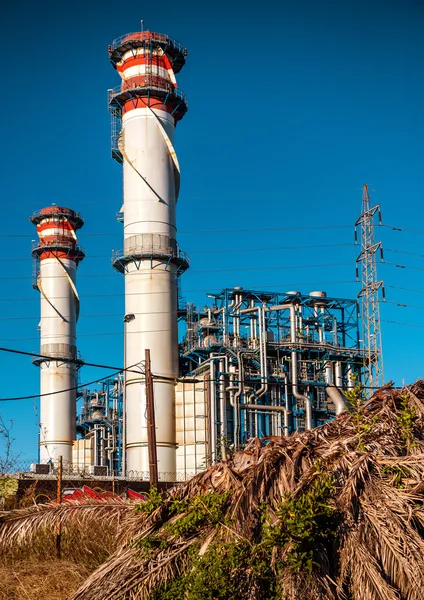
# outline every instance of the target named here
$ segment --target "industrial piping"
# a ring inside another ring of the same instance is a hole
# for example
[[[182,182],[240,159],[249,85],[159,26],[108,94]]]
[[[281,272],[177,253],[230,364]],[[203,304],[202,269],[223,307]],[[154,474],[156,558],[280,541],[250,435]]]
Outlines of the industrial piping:
[[[123,201],[124,249],[114,257],[113,266],[125,276],[125,312],[136,316],[126,327],[126,367],[142,361],[146,349],[150,350],[152,371],[155,375],[154,384],[158,470],[171,480],[176,474],[175,381],[178,375],[177,277],[188,268],[188,259],[178,248],[176,237],[176,205],[178,197],[180,172],[173,144],[175,126],[188,109],[184,94],[177,87],[175,76],[185,64],[186,50],[175,40],[166,35],[145,31],[123,35],[109,47],[110,61],[122,79],[119,89],[109,90],[109,103],[116,135],[111,155],[123,166],[124,196]],[[126,415],[126,470],[147,478],[149,469],[146,410],[145,376],[127,372],[125,383]]]
[[[82,216],[70,209],[52,205],[33,214],[30,220],[36,227],[40,242],[33,248],[32,255],[36,261],[37,273],[33,285],[40,293],[41,310],[40,331],[40,354],[51,358],[40,358],[34,361],[40,368],[40,417],[39,450],[41,463],[56,463],[60,455],[66,463],[71,463],[73,442],[76,436],[76,371],[82,363],[78,358],[76,340],[76,327],[79,311],[79,299],[76,287],[76,271],[79,263],[85,256],[84,251],[77,244],[76,231],[83,226]]]
[[[262,337],[266,334],[264,330],[264,322],[261,316],[261,312],[268,311],[290,310],[290,321],[291,341],[294,345],[297,341],[296,330],[296,317],[295,306],[292,304],[283,304],[266,308],[257,307],[244,309],[240,313],[246,313],[258,311],[259,319],[259,323],[261,366],[261,377],[263,384],[259,391],[261,395],[265,394],[268,387],[266,373],[264,370],[264,361],[266,366],[266,355],[263,357]],[[311,399],[307,396],[300,393],[298,389],[298,378],[297,351],[293,349],[291,355],[291,359],[292,393],[295,398],[303,401],[305,405],[305,429],[312,429],[312,408]],[[286,412],[287,408],[275,406],[255,405],[250,403],[241,407],[245,408],[268,411]],[[248,400],[252,400],[255,396],[253,393]]]

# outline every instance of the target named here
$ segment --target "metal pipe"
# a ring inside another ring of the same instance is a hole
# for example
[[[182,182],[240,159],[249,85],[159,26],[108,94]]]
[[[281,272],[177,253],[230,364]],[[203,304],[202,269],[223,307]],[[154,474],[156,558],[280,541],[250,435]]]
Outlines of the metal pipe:
[[[265,306],[255,306],[240,311],[241,314],[244,314],[258,311],[259,333],[260,368],[261,386],[258,391],[253,391],[249,398],[249,402],[253,401],[253,398],[257,400],[267,392],[268,388],[267,365],[267,350],[265,324]]]
[[[210,371],[211,373],[210,382],[210,443],[211,461],[213,465],[216,459],[216,385],[215,381],[216,377],[215,368],[215,361],[211,359],[211,364]]]
[[[298,370],[297,353],[295,349],[291,353],[291,359],[292,389],[292,393],[295,398],[304,402],[305,406],[305,429],[312,429],[312,406],[311,399],[307,396],[299,392],[298,387]],[[297,340],[296,327],[296,312],[294,304],[284,304],[268,307],[264,307],[265,311],[290,310],[290,324],[291,340],[292,344],[296,344]],[[259,307],[255,307],[242,310],[241,313],[248,313],[261,308]],[[254,397],[254,393],[249,399]],[[241,408],[245,406],[247,405],[241,405]]]
[[[297,353],[294,349],[291,354],[292,370],[291,368],[292,378],[292,393],[295,398],[300,400],[304,402],[305,408],[305,429],[312,429],[312,408],[311,399],[307,396],[299,392],[298,387],[298,370]]]
[[[299,304],[297,308],[298,308],[298,330],[303,337],[303,307]]]
[[[305,408],[305,429],[312,429],[312,406],[311,399],[307,396],[299,392],[298,387],[298,369],[297,354],[296,350],[292,350],[291,355],[291,364],[292,386],[292,393],[295,398],[304,402]],[[296,326],[296,318],[294,306],[290,304],[290,318],[291,340],[292,344],[297,343]]]
[[[321,325],[319,329],[319,339],[320,343],[324,343],[325,341],[325,326],[324,319],[325,309],[324,307],[320,307],[320,312],[322,316],[322,321]]]
[[[353,389],[355,387],[355,383],[354,372],[352,368],[351,364],[348,365],[346,376],[347,374],[347,385],[349,389]]]
[[[235,296],[235,303],[233,307],[233,324],[234,342],[235,347],[238,345],[238,341],[240,337],[240,313],[239,309],[243,302],[243,298],[242,294],[236,293]]]
[[[267,393],[268,389],[267,359],[267,343],[266,336],[265,315],[263,307],[257,307],[258,311],[259,329],[260,360],[261,376],[261,386],[259,390],[255,391],[251,394],[249,398],[249,402],[255,399],[257,400]]]
[[[288,378],[286,373],[284,374],[285,386],[286,410],[284,414],[284,423],[286,435],[290,434],[293,427],[293,423],[292,402],[289,393]]]
[[[339,347],[338,336],[337,318],[333,317],[333,345],[337,347],[338,345]]]
[[[216,407],[216,371],[215,362],[220,360],[224,361],[224,369],[226,373],[228,370],[228,358],[217,353],[211,353],[208,359],[207,359],[202,363],[202,367],[209,363],[210,363],[210,389],[211,393],[210,404],[210,437],[211,459],[212,464],[216,459],[216,424],[217,420]],[[225,388],[225,381],[224,386]]]
[[[225,367],[225,362],[222,357],[219,362],[220,373],[219,376],[219,386],[220,408],[220,440],[221,456],[222,460],[227,460],[226,446],[227,426],[226,403],[226,396],[225,375],[224,371]]]
[[[346,401],[343,395],[338,388],[334,383],[333,379],[333,364],[328,360],[325,366],[325,380],[327,384],[326,390],[326,394],[335,405],[335,411],[337,415],[344,411],[346,407]]]
[[[253,404],[241,404],[240,409],[244,410],[248,409],[249,410],[267,412],[285,412],[286,408],[282,406],[265,405]]]
[[[98,465],[99,463],[98,454],[99,456],[98,449],[98,425],[95,425],[94,428],[94,458],[93,456],[94,461],[94,465]]]
[[[227,314],[226,307],[222,307],[222,315],[223,323],[222,327],[223,335],[223,345],[227,346],[228,344],[227,324]]]
[[[244,382],[243,365],[243,353],[239,352],[237,355],[238,365],[238,371],[239,383],[238,388],[234,396],[233,404],[232,405],[234,409],[234,447],[237,451],[239,444],[240,414],[240,402],[239,402],[243,389]]]
[[[341,414],[346,408],[346,402],[345,398],[338,388],[332,383],[326,387],[326,392],[328,396],[335,406],[335,411],[336,415]]]
[[[343,378],[342,363],[338,360],[335,364],[335,383],[338,388],[343,388]]]
[[[330,385],[334,383],[333,365],[332,362],[328,361],[325,364],[324,368],[325,374],[325,379],[326,383]]]
[[[312,429],[312,406],[311,399],[307,396],[299,392],[298,387],[298,369],[297,354],[296,350],[292,350],[291,356],[292,393],[295,398],[304,402],[305,406],[305,429]],[[268,310],[290,310],[290,325],[291,343],[295,345],[297,341],[296,322],[296,312],[294,304],[284,304],[282,305],[277,305],[269,308]]]

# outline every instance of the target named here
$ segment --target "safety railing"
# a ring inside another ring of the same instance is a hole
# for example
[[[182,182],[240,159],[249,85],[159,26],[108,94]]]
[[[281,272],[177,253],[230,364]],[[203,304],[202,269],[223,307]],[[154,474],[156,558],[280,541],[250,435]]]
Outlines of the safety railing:
[[[174,86],[162,78],[154,75],[147,75],[144,78],[144,85],[140,85],[135,82],[124,82],[120,85],[108,90],[108,100],[109,105],[113,99],[120,95],[130,91],[156,90],[173,96],[177,98],[183,103],[187,104],[186,94],[180,88],[174,88]]]
[[[46,241],[32,241],[32,252],[37,251],[44,250],[49,251],[49,249],[54,250],[57,248],[63,249],[64,248],[69,249],[73,253],[77,253],[85,256],[85,251],[84,247],[67,238],[57,235],[54,241],[50,242]]]
[[[83,221],[83,217],[82,214],[75,211],[71,209],[53,205],[50,207],[41,209],[33,212],[31,219],[33,219],[41,216],[47,218],[54,216],[60,216],[58,217],[64,216]]]
[[[157,33],[153,33],[149,31],[145,31],[143,32],[137,32],[127,33],[115,39],[112,43],[110,47],[111,51],[113,51],[125,44],[126,42],[137,41],[152,41],[165,44],[170,45],[178,51],[184,53],[185,49],[182,44],[175,39],[165,34]]]
[[[125,249],[114,251],[112,255],[112,264],[127,257],[154,256],[165,256],[171,259],[177,259],[185,261],[189,265],[189,256],[183,251],[179,250],[175,240],[169,236],[158,234],[139,234],[128,238],[125,242]]]

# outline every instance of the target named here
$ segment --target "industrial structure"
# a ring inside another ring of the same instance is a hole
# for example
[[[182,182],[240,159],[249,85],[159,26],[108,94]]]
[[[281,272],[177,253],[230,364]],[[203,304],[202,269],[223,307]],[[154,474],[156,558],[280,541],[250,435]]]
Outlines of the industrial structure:
[[[359,296],[361,302],[362,324],[362,341],[364,350],[363,359],[363,376],[362,383],[366,391],[371,394],[376,389],[382,386],[384,382],[380,312],[380,306],[379,293],[385,300],[385,294],[383,281],[379,280],[377,274],[377,253],[384,260],[382,244],[380,241],[376,242],[374,232],[374,218],[377,214],[381,225],[382,221],[380,205],[371,206],[368,187],[365,183],[363,187],[362,206],[362,212],[355,224],[355,239],[358,243],[357,228],[360,226],[361,251],[357,259],[357,277],[359,281],[359,266],[361,271],[361,282],[362,286]]]
[[[79,411],[77,415],[76,430],[79,437],[74,443],[73,456],[73,464],[79,472],[83,471],[92,474],[101,475],[120,474],[122,462],[123,416],[122,395],[123,385],[123,378],[120,376],[115,378],[104,381],[100,389],[94,390],[83,388],[78,391]]]
[[[199,311],[190,304],[182,315],[187,323],[187,331],[181,345],[182,378],[178,384],[176,395],[177,419],[177,471],[187,477],[226,456],[228,447],[237,449],[253,437],[281,436],[320,425],[344,410],[345,400],[342,391],[351,387],[360,376],[362,365],[362,352],[359,348],[359,337],[356,300],[329,298],[323,290],[304,295],[297,291],[282,293],[248,290],[237,287],[214,295],[212,305]]]
[[[40,293],[41,310],[40,331],[40,356],[35,362],[40,368],[40,420],[39,441],[40,463],[55,462],[60,455],[69,463],[72,459],[73,442],[76,436],[76,375],[81,362],[78,356],[76,337],[76,325],[79,314],[79,300],[76,284],[76,273],[78,265],[85,256],[83,249],[77,244],[76,231],[82,227],[83,221],[81,215],[70,209],[53,205],[37,212],[31,216],[32,223],[36,225],[39,242],[34,247],[32,253],[35,260],[35,275],[33,285]]]
[[[102,384],[100,390],[82,389],[75,393],[77,368],[82,364],[77,354],[75,329],[79,306],[75,281],[76,267],[85,254],[77,244],[76,232],[83,224],[82,216],[71,210],[53,206],[32,216],[41,240],[33,251],[38,266],[36,285],[41,294],[41,374],[40,463],[54,462],[60,454],[80,471],[98,475],[145,479],[149,478],[148,429],[156,431],[158,480],[176,481],[187,478],[244,445],[250,438],[287,435],[320,425],[346,409],[344,392],[361,380],[363,370],[370,368],[378,353],[360,348],[358,300],[328,297],[324,291],[300,292],[269,292],[236,287],[207,295],[209,301],[201,310],[190,303],[178,305],[178,278],[189,266],[188,259],[176,242],[176,206],[179,189],[180,171],[173,143],[175,126],[188,109],[184,94],[178,89],[175,76],[185,64],[186,50],[169,36],[146,31],[122,35],[109,48],[110,61],[121,77],[120,87],[108,91],[109,106],[112,117],[112,157],[123,166],[123,206],[117,216],[124,226],[124,249],[113,256],[113,267],[125,277],[123,374]],[[359,259],[372,257],[379,247],[363,233],[363,251]],[[146,403],[146,387],[154,398],[155,428],[149,420]],[[146,386],[145,351],[150,351],[153,386]],[[365,204],[359,224],[368,227],[375,211]],[[376,282],[362,288],[365,294],[379,290]],[[178,319],[186,326],[184,336],[178,340]],[[75,400],[79,400],[79,413],[75,416]]]
[[[146,31],[128,34],[117,39],[109,48],[110,61],[121,77],[120,87],[109,91],[109,104],[112,116],[112,155],[123,167],[123,204],[120,217],[124,227],[124,248],[113,257],[114,268],[125,275],[125,312],[132,317],[125,320],[125,373],[124,390],[126,411],[125,416],[125,471],[149,472],[146,408],[146,389],[143,368],[138,374],[135,368],[144,358],[145,349],[150,349],[152,370],[155,374],[154,391],[156,408],[158,415],[156,433],[159,471],[176,474],[175,404],[175,381],[178,376],[177,277],[188,268],[188,258],[179,250],[176,238],[176,206],[179,190],[180,170],[173,144],[175,126],[188,110],[184,94],[178,89],[175,76],[185,64],[186,51],[180,43],[166,35]]]

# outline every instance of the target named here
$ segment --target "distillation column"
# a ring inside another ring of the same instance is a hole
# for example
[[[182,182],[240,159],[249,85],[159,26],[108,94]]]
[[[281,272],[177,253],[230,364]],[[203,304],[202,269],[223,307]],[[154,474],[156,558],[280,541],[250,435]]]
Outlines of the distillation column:
[[[56,462],[58,457],[62,456],[65,463],[72,463],[72,449],[76,434],[76,373],[82,362],[78,360],[76,341],[76,324],[79,312],[79,299],[76,287],[76,272],[78,264],[85,256],[84,251],[77,244],[76,231],[84,225],[81,215],[67,208],[52,206],[38,211],[29,219],[36,225],[39,241],[32,252],[37,268],[34,288],[40,292],[41,308],[40,333],[40,354],[47,358],[40,358],[34,361],[40,368],[40,423],[39,442],[41,463]]]
[[[109,91],[109,104],[112,116],[112,156],[123,165],[124,203],[122,208],[124,228],[124,249],[114,257],[113,266],[125,276],[125,367],[132,370],[126,372],[125,397],[126,423],[126,473],[136,472],[147,478],[149,469],[147,435],[145,382],[141,368],[139,374],[133,372],[144,359],[146,349],[150,349],[154,388],[158,469],[160,479],[173,479],[176,471],[175,411],[175,379],[178,375],[177,277],[188,268],[188,260],[185,254],[179,251],[176,239],[176,203],[178,198],[180,171],[173,144],[175,126],[188,109],[184,94],[177,87],[175,76],[185,64],[186,51],[179,43],[166,35],[146,31],[126,35],[116,40],[109,49],[110,61],[122,78],[120,88]]]

